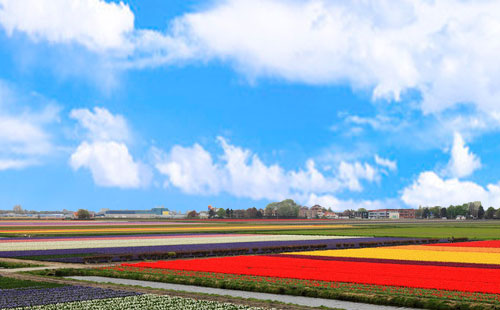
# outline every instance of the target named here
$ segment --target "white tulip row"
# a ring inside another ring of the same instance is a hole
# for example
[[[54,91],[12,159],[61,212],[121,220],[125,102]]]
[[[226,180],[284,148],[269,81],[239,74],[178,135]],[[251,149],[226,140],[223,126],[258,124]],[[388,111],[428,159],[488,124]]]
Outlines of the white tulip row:
[[[265,310],[265,308],[252,307],[243,305],[239,305],[228,303],[222,303],[214,301],[208,301],[162,295],[145,294],[141,295],[118,298],[101,299],[73,302],[17,308],[11,308],[11,310],[98,310],[163,310],[165,309],[180,310]]]
[[[86,248],[106,248],[123,247],[146,246],[155,246],[207,244],[211,244],[235,242],[281,241],[318,240],[335,239],[348,239],[357,237],[329,236],[299,235],[256,235],[226,236],[222,235],[215,237],[199,237],[195,236],[187,238],[152,238],[150,239],[144,238],[116,240],[82,240],[60,241],[34,242],[24,242],[2,243],[0,247],[0,252],[9,251],[47,250],[71,249]]]

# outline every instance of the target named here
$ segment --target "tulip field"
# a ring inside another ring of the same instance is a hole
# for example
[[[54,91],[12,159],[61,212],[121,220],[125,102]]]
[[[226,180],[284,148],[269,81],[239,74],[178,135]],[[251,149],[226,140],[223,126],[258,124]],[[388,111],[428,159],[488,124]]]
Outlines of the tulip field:
[[[43,283],[15,281],[7,277],[19,268],[40,280],[69,276],[96,276],[243,290],[266,293],[305,296],[426,309],[500,309],[500,241],[493,238],[456,238],[446,234],[444,226],[435,225],[436,234],[428,237],[410,236],[400,237],[398,233],[383,235],[377,230],[402,229],[404,234],[413,229],[414,224],[378,225],[330,221],[194,221],[190,222],[132,221],[75,221],[72,226],[68,221],[32,221],[24,223],[19,221],[0,221],[0,309],[260,309],[261,304],[240,304],[205,298],[175,297],[132,289],[86,285],[82,283]],[[486,234],[485,227],[492,227],[497,224],[489,222],[481,226],[484,235],[495,235],[496,227]],[[475,229],[473,224],[453,224],[454,229]]]
[[[128,291],[90,287],[67,285],[55,285],[47,283],[29,282],[31,281],[2,280],[0,277],[0,309],[33,310],[77,310],[86,309],[90,310],[97,309],[110,310],[121,309],[149,309],[153,310],[168,309],[175,309],[240,310],[264,310],[263,308],[259,308],[220,302],[199,300],[188,298],[174,297],[139,293]]]

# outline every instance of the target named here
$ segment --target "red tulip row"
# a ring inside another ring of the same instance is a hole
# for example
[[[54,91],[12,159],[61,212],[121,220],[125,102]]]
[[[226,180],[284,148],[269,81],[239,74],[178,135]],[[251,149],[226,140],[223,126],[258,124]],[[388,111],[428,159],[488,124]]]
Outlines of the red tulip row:
[[[232,257],[150,262],[134,264],[123,264],[123,266],[169,269],[247,275],[313,280],[336,282],[345,282],[433,289],[500,294],[500,269],[492,269],[465,267],[410,265],[383,263],[317,260],[308,258],[298,258],[271,256],[234,256]]]

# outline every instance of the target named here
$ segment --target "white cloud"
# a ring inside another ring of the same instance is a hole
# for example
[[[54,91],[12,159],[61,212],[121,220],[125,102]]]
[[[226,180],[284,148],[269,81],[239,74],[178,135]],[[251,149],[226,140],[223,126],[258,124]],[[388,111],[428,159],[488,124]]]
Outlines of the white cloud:
[[[360,180],[364,179],[370,181],[379,181],[379,176],[378,171],[373,167],[367,163],[362,164],[358,162],[353,163],[353,164],[342,161],[339,166],[339,177],[347,186],[350,190],[359,191],[362,189],[360,182]]]
[[[73,109],[70,113],[70,117],[78,121],[81,127],[82,127],[86,130],[88,139],[96,141],[106,141],[110,140],[121,141],[128,141],[130,138],[130,131],[124,117],[120,115],[114,115],[104,108],[94,107],[93,112],[88,109]]]
[[[35,41],[45,40],[51,43],[78,43],[91,50],[98,51],[110,49],[124,49],[128,44],[127,35],[134,30],[134,15],[128,6],[122,3],[108,2],[101,0],[0,0],[0,24],[10,37],[16,32],[21,32],[26,34]]]
[[[335,211],[341,211],[349,209],[352,210],[356,210],[360,208],[364,208],[368,210],[379,209],[387,209],[393,208],[395,209],[402,208],[401,202],[396,199],[374,200],[355,200],[351,199],[347,200],[343,200],[331,195],[321,195],[311,194],[308,198],[305,204],[308,206],[312,206],[318,204],[326,208],[331,208]]]
[[[20,32],[28,34],[31,38],[56,43],[76,43],[110,57],[111,66],[139,67],[177,64],[178,62],[221,60],[230,64],[251,79],[262,77],[280,78],[287,81],[311,84],[348,84],[355,88],[371,89],[374,98],[400,99],[400,94],[410,89],[418,89],[422,95],[421,109],[425,113],[439,112],[458,103],[474,103],[485,113],[498,117],[500,110],[498,106],[500,74],[500,62],[497,56],[500,44],[500,3],[496,1],[466,1],[454,0],[432,1],[407,0],[395,3],[391,1],[330,1],[236,0],[216,1],[200,10],[182,15],[173,20],[165,32],[134,28],[134,15],[126,4],[98,0],[0,0],[0,23],[9,34]]]
[[[53,143],[53,135],[49,132],[48,127],[59,120],[59,108],[52,104],[45,103],[43,99],[36,96],[24,96],[15,89],[9,85],[0,80],[0,170],[13,169],[19,169],[36,164],[42,161],[44,157],[51,155],[55,152],[56,147]],[[41,108],[35,110],[24,105],[28,104],[41,106]]]
[[[305,169],[293,170],[287,170],[277,164],[267,165],[256,155],[249,150],[229,144],[224,138],[219,137],[218,141],[223,151],[222,155],[217,160],[198,143],[191,147],[175,146],[166,154],[156,149],[156,169],[168,178],[164,186],[174,186],[189,194],[195,194],[214,195],[225,192],[237,197],[245,197],[255,199],[280,200],[291,197],[305,204],[311,194],[320,195],[329,194],[347,189],[352,190],[361,190],[361,180],[372,182],[379,180],[379,174],[377,169],[366,163],[353,163],[341,162],[337,174],[327,175],[317,169],[315,161],[311,159],[306,162]]]
[[[70,112],[70,117],[76,120],[85,131],[86,140],[81,143],[73,153],[70,158],[70,165],[75,170],[82,168],[86,168],[90,170],[95,184],[107,187],[136,188],[147,185],[150,180],[150,172],[147,166],[139,162],[135,161],[130,153],[126,143],[130,138],[130,132],[126,120],[120,115],[114,115],[104,108],[95,107],[93,111],[86,109],[75,109]]]
[[[392,161],[388,159],[382,158],[380,157],[376,154],[374,158],[375,158],[375,163],[380,166],[387,168],[391,171],[393,171],[397,170],[397,165],[396,161]]]
[[[461,204],[472,201],[481,201],[484,206],[500,206],[500,186],[497,184],[489,184],[485,188],[473,182],[467,181],[461,181],[455,178],[449,179],[443,179],[435,173],[430,171],[426,171],[421,173],[418,178],[414,183],[403,190],[401,198],[406,204],[413,207],[424,206],[445,206]]]
[[[461,135],[457,131],[454,135],[454,140],[453,145],[451,151],[451,157],[446,169],[445,173],[450,176],[460,178],[468,176],[481,167],[481,163],[479,158],[469,150],[469,147],[465,145],[465,143]]]
[[[128,150],[126,144],[110,141],[112,142],[95,142],[91,144],[84,142],[79,145],[75,152],[71,155],[70,162],[73,169],[77,170],[83,167],[87,168],[91,171],[94,182],[98,185],[109,187],[134,188],[141,186],[140,167],[133,159]]]
[[[353,87],[372,88],[374,97],[399,99],[401,93],[409,89],[415,88],[421,91],[423,97],[422,108],[425,113],[440,111],[457,103],[470,102],[476,103],[483,111],[498,113],[498,90],[494,87],[500,80],[500,63],[495,53],[500,47],[500,41],[494,39],[500,35],[500,4],[495,1],[470,2],[453,0],[443,1],[405,1],[395,4],[391,1],[368,2],[364,1],[351,2],[259,0],[230,0],[219,2],[204,10],[183,15],[174,21],[171,32],[165,35],[188,47],[185,53],[175,57],[182,59],[219,59],[230,62],[240,71],[251,78],[262,76],[279,77],[289,81],[313,84],[336,84],[348,81]],[[170,56],[168,46],[163,54]]]
[[[174,146],[171,150],[166,160],[157,157],[156,167],[160,173],[168,176],[169,178],[165,185],[172,185],[182,189],[185,192],[191,194],[199,193],[204,194],[215,194],[219,192],[222,180],[219,178],[218,169],[213,162],[211,154],[207,152],[204,148],[197,144],[190,147]],[[162,156],[159,150],[156,150],[157,156]]]
[[[21,169],[34,164],[34,162],[29,160],[6,159],[5,159],[0,159],[0,171],[4,170],[13,169]]]

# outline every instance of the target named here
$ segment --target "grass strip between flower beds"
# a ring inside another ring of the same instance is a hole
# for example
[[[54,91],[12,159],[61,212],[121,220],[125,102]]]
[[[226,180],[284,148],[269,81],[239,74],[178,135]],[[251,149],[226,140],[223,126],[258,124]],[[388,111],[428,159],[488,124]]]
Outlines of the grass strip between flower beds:
[[[44,271],[32,272],[36,274],[62,276],[99,276],[192,285],[279,294],[323,298],[375,304],[433,309],[498,309],[500,305],[500,295],[437,290],[361,284],[302,280],[255,276],[185,271],[146,269],[130,267],[108,267],[96,269],[62,269],[54,271]]]

